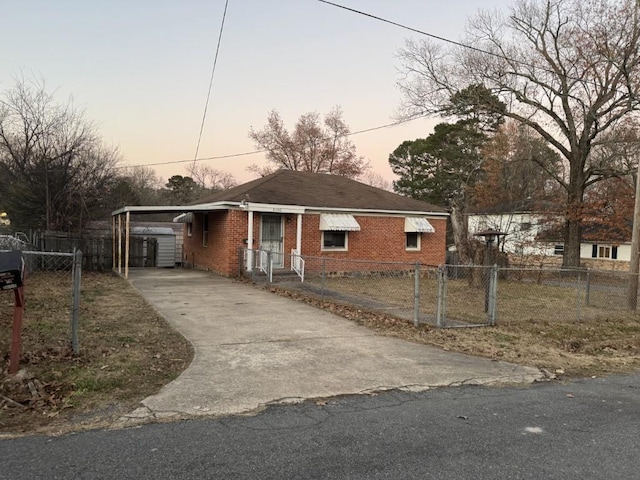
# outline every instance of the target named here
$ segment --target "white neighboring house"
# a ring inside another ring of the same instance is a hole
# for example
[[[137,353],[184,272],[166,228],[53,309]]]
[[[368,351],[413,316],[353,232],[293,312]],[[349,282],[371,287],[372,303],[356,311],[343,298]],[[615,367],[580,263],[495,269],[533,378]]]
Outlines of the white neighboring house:
[[[564,251],[564,244],[560,238],[556,241],[546,240],[540,240],[540,236],[550,225],[554,216],[547,213],[523,212],[514,212],[510,213],[476,213],[468,215],[468,229],[470,237],[481,231],[491,229],[503,232],[508,234],[501,238],[500,249],[507,253],[525,257],[542,256],[548,257],[553,256],[561,257]],[[617,241],[583,241],[581,245],[580,254],[581,259],[606,260],[629,262],[631,249],[630,241],[623,242]]]

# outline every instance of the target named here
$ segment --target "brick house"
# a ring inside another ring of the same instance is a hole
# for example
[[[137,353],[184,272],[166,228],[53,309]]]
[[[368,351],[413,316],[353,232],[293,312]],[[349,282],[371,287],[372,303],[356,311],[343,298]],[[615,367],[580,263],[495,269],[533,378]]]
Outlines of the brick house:
[[[290,268],[291,253],[307,257],[324,257],[379,261],[412,262],[434,265],[444,263],[445,255],[447,212],[442,208],[354,181],[340,176],[281,170],[272,174],[221,192],[215,192],[184,208],[185,212],[173,220],[185,224],[183,254],[185,263],[225,275],[236,275],[240,268],[248,268],[239,253],[242,247],[271,251],[275,268]]]

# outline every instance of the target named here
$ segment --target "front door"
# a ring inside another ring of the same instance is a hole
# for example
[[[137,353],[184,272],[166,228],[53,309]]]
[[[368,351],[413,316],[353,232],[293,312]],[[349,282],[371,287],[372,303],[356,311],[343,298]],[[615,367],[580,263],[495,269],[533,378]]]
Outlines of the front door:
[[[274,268],[284,268],[284,263],[283,234],[282,215],[277,215],[263,214],[261,217],[262,221],[261,236],[261,249],[271,251]]]

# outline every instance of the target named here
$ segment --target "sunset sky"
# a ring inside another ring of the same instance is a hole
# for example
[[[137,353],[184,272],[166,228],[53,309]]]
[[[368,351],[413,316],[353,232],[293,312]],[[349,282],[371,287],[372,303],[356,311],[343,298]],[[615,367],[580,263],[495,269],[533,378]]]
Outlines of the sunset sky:
[[[19,77],[42,78],[61,103],[72,96],[76,106],[84,110],[87,118],[95,122],[106,143],[119,147],[125,165],[141,165],[194,159],[225,0],[95,0],[4,0],[0,24],[0,90],[11,88]],[[247,134],[251,127],[262,128],[271,109],[278,109],[289,128],[301,114],[312,111],[324,113],[339,104],[352,132],[392,123],[400,100],[396,53],[406,39],[419,36],[405,30],[313,0],[230,0],[199,157],[226,155],[256,150]],[[337,3],[454,40],[462,38],[466,18],[480,9],[506,8],[510,0],[342,0]],[[358,152],[370,161],[373,170],[389,181],[393,179],[387,156],[403,141],[429,135],[435,121],[418,120],[405,125],[352,136]],[[204,161],[208,165],[232,173],[241,183],[254,177],[246,169],[250,164],[266,165],[263,153],[243,157]],[[164,179],[175,174],[185,175],[184,163],[152,167]]]

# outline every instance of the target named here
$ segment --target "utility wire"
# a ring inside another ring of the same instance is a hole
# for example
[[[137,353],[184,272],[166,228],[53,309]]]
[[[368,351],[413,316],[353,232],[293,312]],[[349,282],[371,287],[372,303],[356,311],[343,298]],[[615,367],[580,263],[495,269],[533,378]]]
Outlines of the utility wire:
[[[360,15],[385,23],[416,33],[435,39],[439,41],[457,46],[480,53],[502,59],[512,63],[547,72],[555,75],[557,73],[552,69],[534,65],[534,64],[521,60],[511,58],[501,53],[494,52],[443,37],[406,25],[381,17],[327,0],[316,0],[319,2]],[[581,78],[567,76],[567,78],[572,80],[583,81]],[[627,92],[622,92],[616,89],[616,93],[627,94]],[[594,80],[593,85],[598,86]],[[637,0],[640,4],[640,0]]]
[[[256,150],[252,151],[215,156],[192,159],[188,159],[176,160],[152,163],[147,164],[127,165],[116,167],[118,169],[123,169],[133,167],[147,167],[168,165],[211,160],[216,160],[240,157],[258,154],[267,152],[267,150]],[[395,122],[368,128],[348,133],[339,137],[346,137],[397,126],[420,119],[425,118],[426,114],[422,116],[416,116],[409,119],[400,120]],[[325,137],[325,139],[329,139],[329,137]]]
[[[329,5],[379,21],[416,33],[444,42],[479,52],[480,53],[491,55],[507,60],[514,61],[500,54],[484,50],[477,47],[459,42],[443,37],[406,25],[381,17],[362,11],[339,4],[326,0],[316,0],[319,2]],[[525,63],[520,61],[515,61],[519,63]]]
[[[198,156],[201,140],[206,119],[213,81],[217,63],[225,22],[228,5],[229,0],[226,0],[219,33],[210,79],[209,85],[200,128],[197,144],[193,161],[195,162]]]

